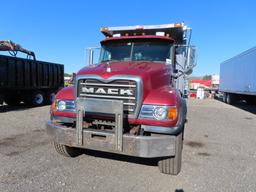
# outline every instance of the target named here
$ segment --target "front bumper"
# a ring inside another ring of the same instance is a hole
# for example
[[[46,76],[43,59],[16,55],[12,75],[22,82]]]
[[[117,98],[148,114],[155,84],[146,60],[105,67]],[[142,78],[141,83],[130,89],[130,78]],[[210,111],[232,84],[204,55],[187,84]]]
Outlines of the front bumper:
[[[134,136],[126,134],[122,135],[122,149],[117,151],[116,146],[116,133],[111,133],[89,129],[82,129],[82,142],[77,142],[77,128],[67,127],[61,124],[57,124],[52,122],[53,121],[48,121],[47,126],[47,132],[52,138],[52,139],[58,143],[69,146],[96,150],[116,153],[133,156],[148,158],[171,156],[175,156],[175,141],[176,137],[172,135],[167,135],[145,136]]]

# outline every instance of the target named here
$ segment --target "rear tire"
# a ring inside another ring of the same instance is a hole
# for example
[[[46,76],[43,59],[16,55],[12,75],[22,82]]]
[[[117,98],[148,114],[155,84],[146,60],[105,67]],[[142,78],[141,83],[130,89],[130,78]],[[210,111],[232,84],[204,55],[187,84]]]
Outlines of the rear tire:
[[[226,103],[231,105],[235,103],[235,95],[229,93],[228,95],[227,93]]]
[[[183,132],[181,132],[176,138],[175,146],[176,150],[176,153],[174,157],[171,157],[158,161],[158,166],[161,173],[173,175],[178,175],[181,170],[182,153],[183,143]]]
[[[51,91],[50,91],[46,93],[45,100],[45,104],[49,105],[52,104],[53,101],[55,96],[55,92]]]
[[[223,99],[222,97],[224,103],[227,103],[227,93],[224,93],[223,95]]]
[[[33,92],[31,95],[31,93],[26,96],[25,103],[30,106],[41,106],[45,104],[45,96],[43,92],[41,91],[37,91]]]
[[[245,99],[247,104],[251,105],[255,105],[256,103],[256,98],[255,100],[252,98],[247,98]]]
[[[76,157],[82,154],[82,149],[73,147],[70,147],[65,145],[59,144],[55,142],[54,141],[54,146],[56,151],[60,154],[66,157]]]

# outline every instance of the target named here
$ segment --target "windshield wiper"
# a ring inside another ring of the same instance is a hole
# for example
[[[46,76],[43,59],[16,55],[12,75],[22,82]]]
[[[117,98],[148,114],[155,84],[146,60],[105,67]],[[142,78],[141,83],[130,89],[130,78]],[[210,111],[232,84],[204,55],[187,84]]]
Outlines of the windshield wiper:
[[[106,62],[115,61],[119,61],[121,60],[116,60],[111,59],[107,60],[103,60],[102,62]]]

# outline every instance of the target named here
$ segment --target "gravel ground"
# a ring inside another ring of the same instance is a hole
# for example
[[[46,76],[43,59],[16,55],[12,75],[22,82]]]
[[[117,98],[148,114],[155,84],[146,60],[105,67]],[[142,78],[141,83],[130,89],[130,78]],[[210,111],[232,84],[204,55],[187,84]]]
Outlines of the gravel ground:
[[[256,191],[256,138],[256,117],[255,113],[245,111],[246,106],[238,107],[230,106],[215,100],[189,100],[188,122],[186,128],[183,154],[182,171],[178,176],[160,174],[155,161],[90,151],[76,158],[66,158],[57,154],[45,132],[45,123],[49,117],[49,106],[27,109],[22,107],[15,109],[0,106],[0,121],[0,188],[0,192],[57,191],[107,191],[111,192],[152,191],[169,191],[173,192],[194,191]]]

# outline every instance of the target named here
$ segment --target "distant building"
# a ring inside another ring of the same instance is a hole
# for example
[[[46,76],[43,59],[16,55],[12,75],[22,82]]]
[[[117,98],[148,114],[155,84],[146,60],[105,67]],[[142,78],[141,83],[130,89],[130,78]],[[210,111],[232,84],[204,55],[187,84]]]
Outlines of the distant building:
[[[220,76],[218,75],[212,75],[212,88],[217,89],[219,88]]]
[[[65,83],[66,82],[70,81],[72,77],[70,76],[65,76],[64,79]]]
[[[190,80],[189,84],[189,88],[192,89],[196,89],[200,88],[211,89],[212,87],[212,80],[205,80],[199,79],[199,80],[197,79],[193,79],[195,80]]]

